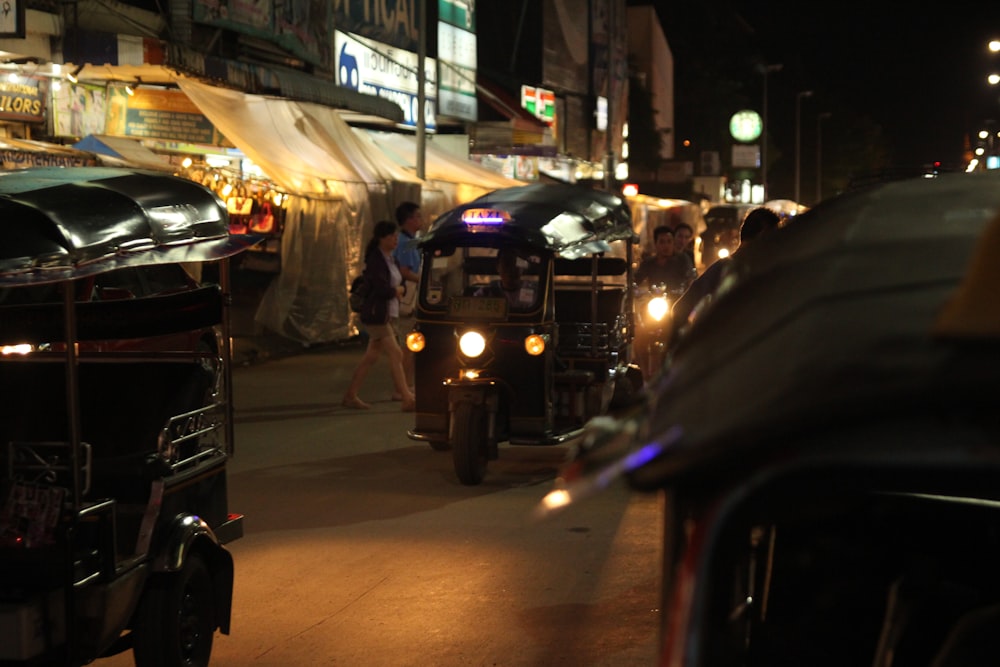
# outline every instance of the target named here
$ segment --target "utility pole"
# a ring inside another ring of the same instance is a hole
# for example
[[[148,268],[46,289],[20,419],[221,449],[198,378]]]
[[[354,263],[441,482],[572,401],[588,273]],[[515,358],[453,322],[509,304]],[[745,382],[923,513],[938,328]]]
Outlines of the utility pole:
[[[604,163],[604,185],[606,190],[610,192],[614,190],[615,177],[614,179],[615,159],[614,149],[615,115],[613,111],[616,103],[615,88],[617,70],[616,47],[616,22],[617,7],[620,0],[608,0],[608,38],[607,91],[608,99],[607,106],[606,153]]]
[[[761,143],[761,175],[763,194],[763,200],[768,202],[768,162],[767,157],[768,135],[768,74],[774,72],[779,72],[783,68],[783,64],[771,64],[762,66],[761,71],[763,78],[762,130]]]
[[[797,93],[796,102],[795,146],[794,200],[796,204],[800,203],[800,184],[801,150],[801,102],[804,97],[809,97],[814,93],[811,91],[801,91]]]
[[[822,121],[832,116],[831,112],[823,112],[817,115],[817,135],[816,158],[816,203],[822,200]]]
[[[418,84],[417,103],[418,110],[416,137],[417,141],[416,160],[416,174],[419,179],[425,180],[426,132],[425,106],[426,100],[425,77],[426,39],[427,18],[426,13],[426,4],[428,0],[419,0],[418,5],[418,49],[417,80]]]

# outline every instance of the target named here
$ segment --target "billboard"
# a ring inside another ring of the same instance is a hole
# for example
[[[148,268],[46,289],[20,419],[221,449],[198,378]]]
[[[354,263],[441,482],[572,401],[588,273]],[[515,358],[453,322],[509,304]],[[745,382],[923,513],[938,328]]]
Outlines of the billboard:
[[[335,43],[337,82],[340,86],[362,93],[393,101],[402,108],[404,119],[403,125],[416,126],[418,116],[418,58],[417,54],[355,35],[335,31]],[[425,58],[424,69],[425,90],[424,119],[426,129],[435,129],[436,86],[435,82],[436,62],[430,58]]]

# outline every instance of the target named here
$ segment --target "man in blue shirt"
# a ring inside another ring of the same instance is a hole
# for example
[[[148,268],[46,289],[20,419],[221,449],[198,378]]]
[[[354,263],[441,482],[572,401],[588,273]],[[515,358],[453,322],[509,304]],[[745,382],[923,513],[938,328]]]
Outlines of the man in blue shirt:
[[[395,217],[400,230],[399,242],[393,254],[398,263],[404,281],[405,291],[400,301],[400,310],[398,322],[398,331],[403,352],[403,366],[407,384],[412,389],[414,382],[414,362],[413,355],[406,346],[405,337],[412,329],[415,323],[415,305],[421,262],[421,256],[417,244],[417,237],[422,225],[422,218],[420,206],[412,201],[404,201],[395,209]]]

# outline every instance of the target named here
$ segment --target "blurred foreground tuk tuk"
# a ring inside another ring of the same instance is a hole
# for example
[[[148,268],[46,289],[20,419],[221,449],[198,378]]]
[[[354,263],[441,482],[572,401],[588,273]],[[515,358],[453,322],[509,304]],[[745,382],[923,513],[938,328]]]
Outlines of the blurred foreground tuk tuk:
[[[211,191],[187,180],[161,174],[106,168],[42,168],[0,174],[0,373],[0,635],[0,664],[79,665],[131,648],[138,666],[208,665],[215,629],[229,633],[234,567],[225,543],[242,536],[242,516],[228,511],[226,470],[233,444],[226,258],[245,248],[249,240],[229,236],[226,208]],[[218,273],[219,284],[200,285],[181,267],[184,262]]]
[[[415,330],[408,334],[407,345],[415,353],[416,415],[410,438],[429,442],[434,449],[452,450],[456,475],[463,484],[472,485],[482,482],[489,460],[498,458],[498,443],[543,445],[563,442],[577,435],[589,417],[605,413],[614,401],[626,402],[641,389],[641,372],[629,359],[633,330],[632,303],[632,248],[635,236],[627,203],[615,194],[570,185],[538,184],[498,190],[440,216],[421,240],[423,262]]]
[[[697,315],[673,351],[661,382],[649,391],[647,412],[637,419],[592,421],[576,459],[544,502],[550,512],[602,488],[617,475],[639,490],[663,494],[663,591],[660,664],[673,667],[803,665],[818,666],[947,667],[994,664],[1000,653],[1000,358],[1000,173],[949,175],[883,184],[831,198],[735,255],[719,292]]]

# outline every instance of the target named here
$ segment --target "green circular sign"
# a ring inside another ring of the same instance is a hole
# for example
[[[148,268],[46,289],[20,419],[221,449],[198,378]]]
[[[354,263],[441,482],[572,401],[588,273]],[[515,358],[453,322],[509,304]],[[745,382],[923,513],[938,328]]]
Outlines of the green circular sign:
[[[732,137],[738,141],[745,142],[750,142],[754,141],[760,137],[762,132],[762,121],[761,117],[757,112],[750,110],[742,110],[737,112],[731,117],[730,124],[730,130]]]

